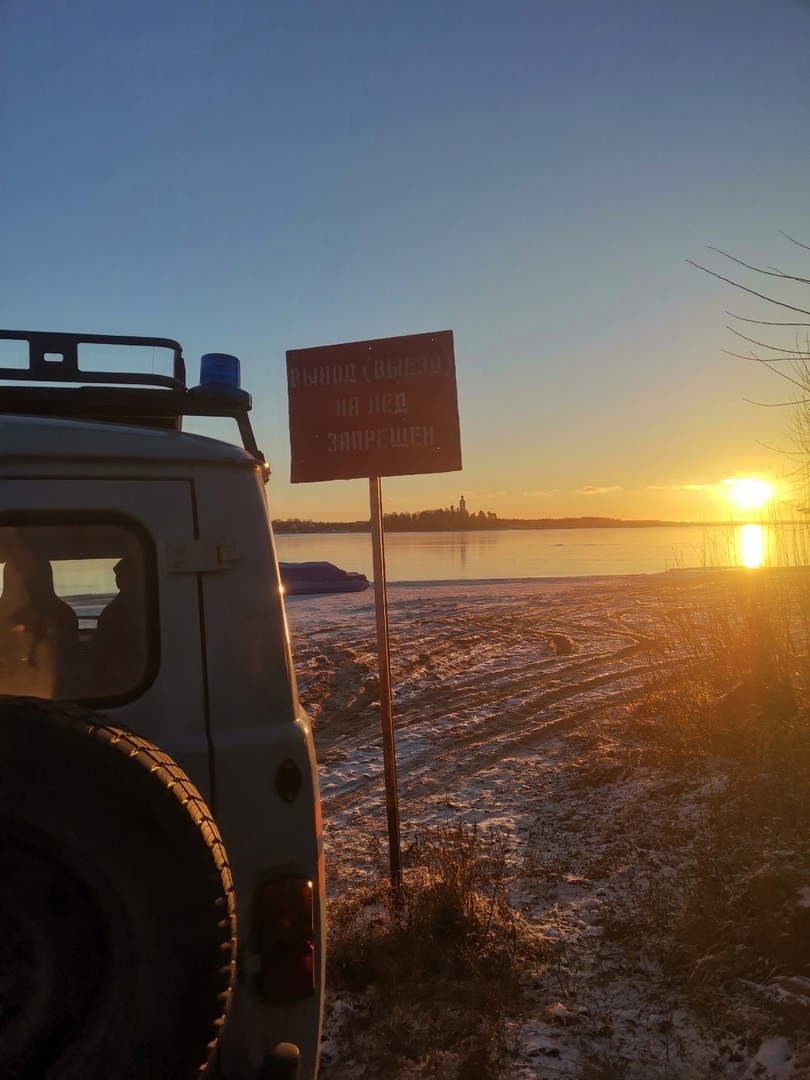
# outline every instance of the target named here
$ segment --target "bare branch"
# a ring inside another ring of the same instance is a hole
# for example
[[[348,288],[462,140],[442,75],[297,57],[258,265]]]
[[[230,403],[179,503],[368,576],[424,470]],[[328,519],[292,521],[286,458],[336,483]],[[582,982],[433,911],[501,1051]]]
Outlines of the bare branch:
[[[772,346],[758,341],[740,333],[730,326],[725,327],[736,336],[755,345],[777,352],[803,357],[810,359],[810,351],[806,350],[795,350],[779,347]],[[784,359],[789,358],[785,355]]]
[[[794,378],[775,366],[773,360],[760,358],[753,355],[747,357],[741,354],[737,354],[726,350],[722,350],[724,354],[737,358],[745,360],[750,360],[760,364],[799,388],[806,393],[808,390],[807,382]]]
[[[758,445],[759,445],[770,451],[778,453],[788,453],[779,447],[773,446],[760,440],[757,440]],[[800,470],[796,470],[786,475],[794,475]]]
[[[770,266],[766,269],[776,276],[784,280],[788,280],[804,284],[810,285],[810,279],[786,273],[775,267]]]
[[[727,315],[741,321],[763,325],[793,327],[810,327],[810,323],[802,322],[793,322],[769,321],[744,317],[730,311],[726,310]]]
[[[773,403],[756,401],[752,399],[744,398],[743,400],[747,403],[753,404],[760,407],[775,408],[781,408],[805,404],[810,404],[810,399],[800,399]]]
[[[780,234],[784,236],[793,243],[800,247],[804,248],[806,250],[810,250],[810,246],[802,243],[796,240],[784,231],[780,230]]]
[[[792,275],[786,273],[775,268],[764,269],[745,262],[711,245],[707,245],[708,250],[712,250],[733,262],[746,268],[761,274],[768,276],[774,276],[783,279],[790,280],[805,284],[810,284],[810,280]]]
[[[725,355],[738,359],[761,364],[766,366],[784,361],[791,364],[795,368],[797,362],[791,357],[762,358],[758,356],[752,351],[748,354],[740,354],[728,349],[724,349],[720,351]]]
[[[810,316],[810,311],[796,307],[774,299],[742,285],[728,278],[714,272],[705,267],[690,260],[685,260],[691,265],[741,290],[758,297],[766,301],[793,311]]]

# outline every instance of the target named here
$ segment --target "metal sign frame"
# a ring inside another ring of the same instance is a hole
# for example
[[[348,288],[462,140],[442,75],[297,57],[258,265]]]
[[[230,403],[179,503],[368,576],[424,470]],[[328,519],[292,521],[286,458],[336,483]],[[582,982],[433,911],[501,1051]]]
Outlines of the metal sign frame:
[[[290,351],[286,353],[291,452],[291,483],[456,471],[461,469],[461,450],[454,349],[452,330],[364,341]]]

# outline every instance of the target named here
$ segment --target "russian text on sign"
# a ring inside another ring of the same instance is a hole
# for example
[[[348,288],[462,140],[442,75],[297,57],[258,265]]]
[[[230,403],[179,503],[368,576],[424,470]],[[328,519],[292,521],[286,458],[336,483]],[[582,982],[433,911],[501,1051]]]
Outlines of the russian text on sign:
[[[462,468],[453,342],[450,330],[433,333],[289,351],[287,361],[291,451],[291,478],[294,482],[449,471]]]

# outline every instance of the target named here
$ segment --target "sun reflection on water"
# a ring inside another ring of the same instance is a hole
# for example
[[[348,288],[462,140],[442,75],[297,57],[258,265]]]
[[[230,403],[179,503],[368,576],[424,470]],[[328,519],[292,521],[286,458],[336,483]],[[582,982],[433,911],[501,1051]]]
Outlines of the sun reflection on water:
[[[749,523],[739,527],[739,546],[742,565],[747,568],[752,569],[761,567],[765,560],[766,542],[765,531],[762,525]]]

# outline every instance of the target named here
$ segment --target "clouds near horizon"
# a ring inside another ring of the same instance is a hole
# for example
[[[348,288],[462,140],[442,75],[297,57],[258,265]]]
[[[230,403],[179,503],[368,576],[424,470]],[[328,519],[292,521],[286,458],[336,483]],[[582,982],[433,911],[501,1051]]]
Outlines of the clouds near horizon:
[[[644,490],[651,491],[708,491],[715,490],[719,485],[715,483],[687,483],[685,484],[659,485],[647,485]]]

